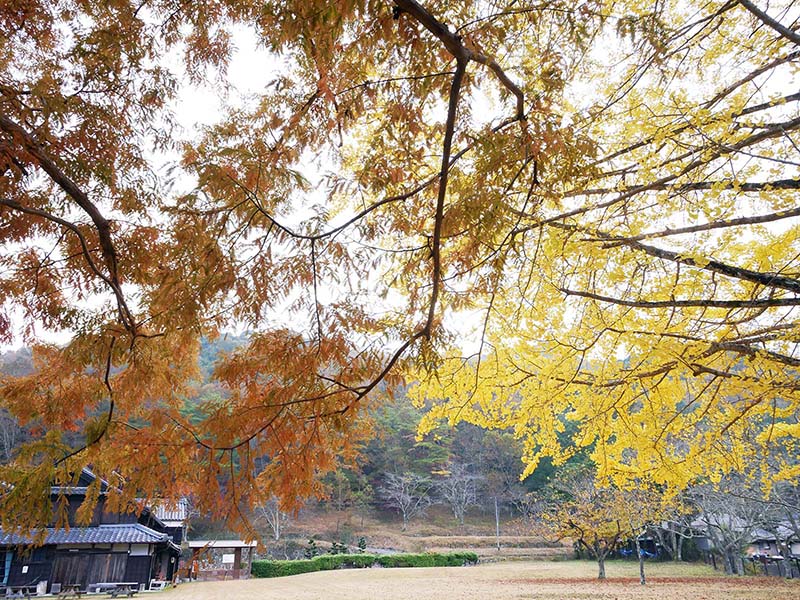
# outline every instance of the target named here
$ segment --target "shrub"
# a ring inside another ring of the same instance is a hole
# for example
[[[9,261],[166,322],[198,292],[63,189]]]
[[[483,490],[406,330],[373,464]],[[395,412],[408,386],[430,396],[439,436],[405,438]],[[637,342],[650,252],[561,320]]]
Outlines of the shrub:
[[[321,570],[316,560],[311,560],[265,561],[254,561],[252,567],[252,574],[256,577],[279,577],[306,573]]]
[[[348,554],[322,555],[306,560],[264,560],[254,561],[252,565],[252,576],[259,578],[279,577],[340,568],[367,568],[377,564],[386,568],[403,567],[460,566],[478,563],[477,553],[471,552],[455,552],[446,554],[431,553],[421,554],[402,554],[377,556],[368,554]]]

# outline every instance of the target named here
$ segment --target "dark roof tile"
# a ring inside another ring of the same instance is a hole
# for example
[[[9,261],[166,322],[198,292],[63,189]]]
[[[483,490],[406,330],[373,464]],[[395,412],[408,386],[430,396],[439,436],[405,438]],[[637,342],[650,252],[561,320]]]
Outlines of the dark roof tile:
[[[121,524],[119,525],[102,525],[95,527],[73,527],[68,530],[48,528],[44,544],[66,544],[155,543],[171,541],[171,536],[165,533],[160,533],[140,524]],[[17,545],[31,542],[31,537],[18,535],[13,533],[7,533],[0,531],[0,545]]]

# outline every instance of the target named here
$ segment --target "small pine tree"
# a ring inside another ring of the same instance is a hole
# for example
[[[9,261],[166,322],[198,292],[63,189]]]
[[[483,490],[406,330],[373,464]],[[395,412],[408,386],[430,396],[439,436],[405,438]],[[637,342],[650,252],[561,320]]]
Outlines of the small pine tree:
[[[349,550],[347,546],[339,542],[334,541],[331,546],[329,553],[334,555],[337,554],[348,554]]]

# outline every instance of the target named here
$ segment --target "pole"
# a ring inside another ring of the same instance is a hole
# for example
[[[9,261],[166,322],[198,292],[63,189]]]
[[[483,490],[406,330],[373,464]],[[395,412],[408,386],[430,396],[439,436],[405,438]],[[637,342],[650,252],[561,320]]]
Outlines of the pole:
[[[497,498],[495,495],[494,499],[494,503],[496,522],[496,548],[499,553],[500,550],[500,529],[499,514]]]

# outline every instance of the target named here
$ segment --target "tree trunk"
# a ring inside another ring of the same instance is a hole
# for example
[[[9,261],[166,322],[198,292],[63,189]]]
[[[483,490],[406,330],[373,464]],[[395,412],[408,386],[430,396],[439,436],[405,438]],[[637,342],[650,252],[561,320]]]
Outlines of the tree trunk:
[[[644,556],[641,549],[639,538],[640,537],[636,536],[635,543],[636,547],[636,551],[639,563],[640,585],[646,585],[645,571],[644,562]]]
[[[738,556],[736,552],[732,551],[726,551],[725,554],[726,573],[733,575],[742,575],[742,570],[740,567],[740,561]]]
[[[598,564],[598,579],[602,580],[606,579],[605,562],[605,552],[600,551],[600,549],[596,547],[596,552]]]
[[[672,524],[670,524],[668,533],[670,541],[670,547],[671,559],[674,561],[679,561],[680,550],[678,546],[679,542],[678,538]]]
[[[678,561],[682,561],[682,550],[683,544],[685,539],[683,535],[679,535],[677,540],[676,553],[677,558],[675,559]]]

